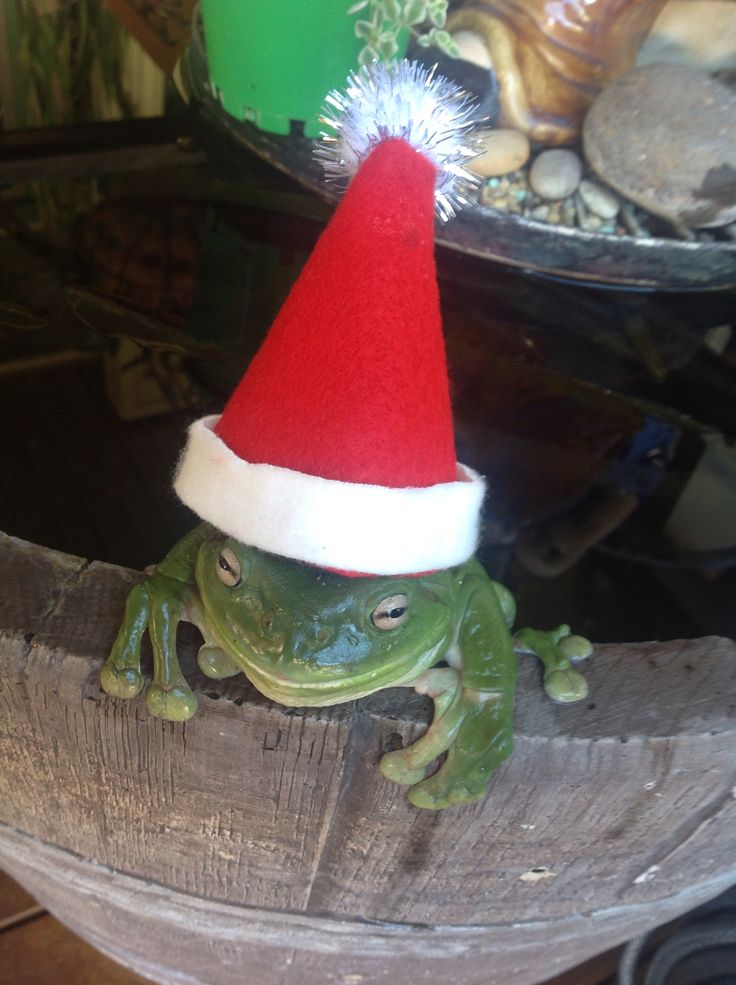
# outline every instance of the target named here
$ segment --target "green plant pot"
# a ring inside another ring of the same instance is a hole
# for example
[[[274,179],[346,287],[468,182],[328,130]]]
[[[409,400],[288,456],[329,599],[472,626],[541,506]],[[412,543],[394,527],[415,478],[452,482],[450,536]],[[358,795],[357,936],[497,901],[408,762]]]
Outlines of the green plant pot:
[[[278,134],[290,134],[295,122],[302,124],[305,136],[317,136],[320,130],[318,119],[326,94],[332,89],[343,85],[350,70],[356,67],[363,42],[355,36],[354,27],[357,15],[348,16],[349,0],[202,0],[201,4],[211,83],[226,111],[239,120],[251,121],[261,129]]]

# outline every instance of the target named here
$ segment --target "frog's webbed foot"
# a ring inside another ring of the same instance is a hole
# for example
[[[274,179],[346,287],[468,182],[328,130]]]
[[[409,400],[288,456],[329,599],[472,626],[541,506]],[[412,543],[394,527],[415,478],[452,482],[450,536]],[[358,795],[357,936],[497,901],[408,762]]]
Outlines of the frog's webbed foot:
[[[541,631],[530,629],[519,630],[514,637],[514,646],[519,652],[535,654],[541,660],[544,667],[544,688],[550,699],[560,703],[570,703],[584,699],[588,694],[588,685],[582,674],[574,668],[573,664],[588,658],[593,650],[592,644],[586,638],[570,634],[570,627],[564,624],[553,631]]]
[[[511,702],[508,696],[496,691],[480,692],[463,687],[459,672],[452,668],[435,668],[422,675],[415,683],[415,689],[432,697],[435,705],[435,715],[427,732],[409,747],[385,754],[379,766],[386,777],[399,783],[410,785],[409,800],[416,807],[435,810],[480,799],[485,794],[490,774],[510,754],[512,747],[511,720]],[[427,777],[427,770],[436,759],[446,753],[446,757],[436,772]]]
[[[125,617],[108,659],[101,670],[100,678],[101,686],[107,693],[120,698],[132,698],[141,692],[144,683],[140,667],[142,637],[147,627],[150,633],[153,655],[153,678],[146,694],[146,702],[149,714],[169,720],[180,721],[190,718],[197,709],[197,699],[189,687],[181,671],[176,651],[176,633],[179,622],[187,617],[187,607],[194,597],[193,591],[187,584],[168,576],[157,573],[132,590],[127,600]]]

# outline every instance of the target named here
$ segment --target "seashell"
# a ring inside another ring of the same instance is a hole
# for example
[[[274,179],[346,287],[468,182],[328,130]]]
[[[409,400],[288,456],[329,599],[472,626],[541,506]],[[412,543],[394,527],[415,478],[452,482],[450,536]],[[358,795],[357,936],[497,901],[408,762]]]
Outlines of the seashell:
[[[640,47],[666,0],[470,0],[448,18],[447,28],[450,33],[471,32],[483,39],[499,84],[501,104],[501,124],[520,130],[536,141],[548,144],[565,144],[578,138],[587,107],[606,85],[633,65]]]

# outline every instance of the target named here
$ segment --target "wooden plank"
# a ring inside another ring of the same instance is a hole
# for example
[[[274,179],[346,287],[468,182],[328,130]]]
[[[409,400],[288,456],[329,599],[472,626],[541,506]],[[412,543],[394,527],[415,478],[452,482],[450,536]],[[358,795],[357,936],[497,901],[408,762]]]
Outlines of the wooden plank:
[[[360,973],[365,984],[389,982],[402,972],[419,982],[452,973],[452,962],[462,954],[464,981],[486,985],[489,961],[504,972],[504,985],[529,985],[698,905],[736,881],[736,765],[733,759],[736,693],[736,643],[714,639],[599,647],[587,668],[592,697],[577,706],[554,706],[542,695],[537,666],[523,659],[515,720],[516,752],[497,773],[483,802],[438,813],[416,811],[376,767],[382,751],[416,734],[426,725],[426,702],[399,688],[335,709],[295,711],[271,705],[241,677],[214,683],[195,671],[196,632],[182,634],[185,671],[201,701],[200,713],[184,725],[148,718],[142,697],[126,703],[101,695],[96,675],[118,627],[125,595],[139,575],[97,562],[71,570],[52,604],[46,604],[29,645],[17,627],[18,605],[0,597],[0,627],[6,627],[0,657],[0,789],[1,857],[12,875],[85,934],[145,973],[150,961],[171,961],[208,985],[233,983],[232,961],[245,962],[261,985],[282,980],[306,985]],[[6,538],[0,560],[4,583],[14,586],[35,548]],[[216,981],[207,973],[197,948],[224,964]],[[95,880],[106,901],[104,912],[89,906]],[[49,568],[49,552],[41,552],[38,570]]]
[[[474,923],[489,919],[541,919],[658,899],[704,879],[713,863],[714,838],[729,842],[728,824],[736,825],[733,706],[736,702],[736,648],[731,641],[709,639],[671,643],[600,647],[586,668],[592,698],[575,706],[555,705],[543,698],[536,664],[522,658],[515,722],[516,751],[498,770],[483,803],[435,815],[414,811],[405,802],[403,791],[388,786],[376,769],[350,788],[350,802],[333,822],[309,904],[317,909],[358,913],[367,919],[443,921],[451,911],[455,923]],[[374,763],[398,736],[406,743],[417,729],[387,692],[361,702],[369,718],[362,745]],[[540,880],[522,881],[533,869],[542,867],[550,874]]]
[[[11,937],[7,929],[16,921],[26,921],[43,913],[33,898],[5,873],[0,872],[0,930],[7,936],[0,938],[0,964],[8,978],[18,985],[46,985],[55,985],[59,981],[73,981],[77,985],[90,981],[90,985],[99,985],[100,980],[109,985],[136,985],[141,980],[131,972],[112,962],[50,916],[41,920],[35,919],[31,927],[15,928]],[[572,971],[545,982],[544,985],[597,985],[615,973],[620,951],[617,949],[598,956]],[[54,952],[51,959],[48,953],[50,949]]]
[[[234,683],[223,692],[195,669],[191,635],[187,673],[197,686],[204,713],[187,723],[172,723],[148,718],[142,699],[123,705],[101,694],[98,682],[99,658],[111,648],[126,595],[138,576],[97,562],[82,572],[47,619],[27,653],[3,664],[3,689],[0,698],[0,752],[9,765],[0,775],[0,819],[87,857],[196,893],[277,908],[300,909],[306,904],[321,845],[320,828],[330,820],[338,792],[346,729],[341,716],[289,714],[254,694],[246,681]],[[216,717],[206,713],[210,705],[218,710]],[[248,701],[247,716],[240,709]]]
[[[23,642],[30,644],[33,636],[41,627],[62,596],[64,586],[70,583],[87,565],[83,558],[36,546],[0,531],[0,567],[4,589],[0,597],[0,637],[5,637],[9,640],[27,637]]]
[[[403,977],[418,985],[428,985],[454,977],[469,985],[533,985],[542,977],[577,964],[587,950],[604,951],[607,940],[628,937],[632,918],[641,929],[651,920],[652,906],[620,908],[605,920],[583,919],[575,913],[560,921],[452,927],[353,920],[344,915],[283,912],[225,903],[178,891],[95,864],[0,825],[0,852],[9,870],[46,898],[50,909],[97,947],[139,973],[165,985],[242,985],[244,974],[259,985],[388,985]],[[662,921],[693,907],[698,898],[689,892],[682,898],[662,901],[657,911]]]

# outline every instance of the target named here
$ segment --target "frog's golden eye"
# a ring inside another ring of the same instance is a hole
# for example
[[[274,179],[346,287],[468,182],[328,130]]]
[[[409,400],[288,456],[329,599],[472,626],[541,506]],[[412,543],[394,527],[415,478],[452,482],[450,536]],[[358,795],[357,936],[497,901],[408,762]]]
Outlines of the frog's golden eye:
[[[378,604],[371,614],[371,620],[374,626],[381,630],[391,630],[404,624],[408,618],[408,598],[406,594],[397,594],[386,597]]]
[[[224,547],[217,558],[216,567],[216,572],[219,579],[225,586],[233,588],[240,584],[241,580],[241,562],[235,553],[230,548]]]

